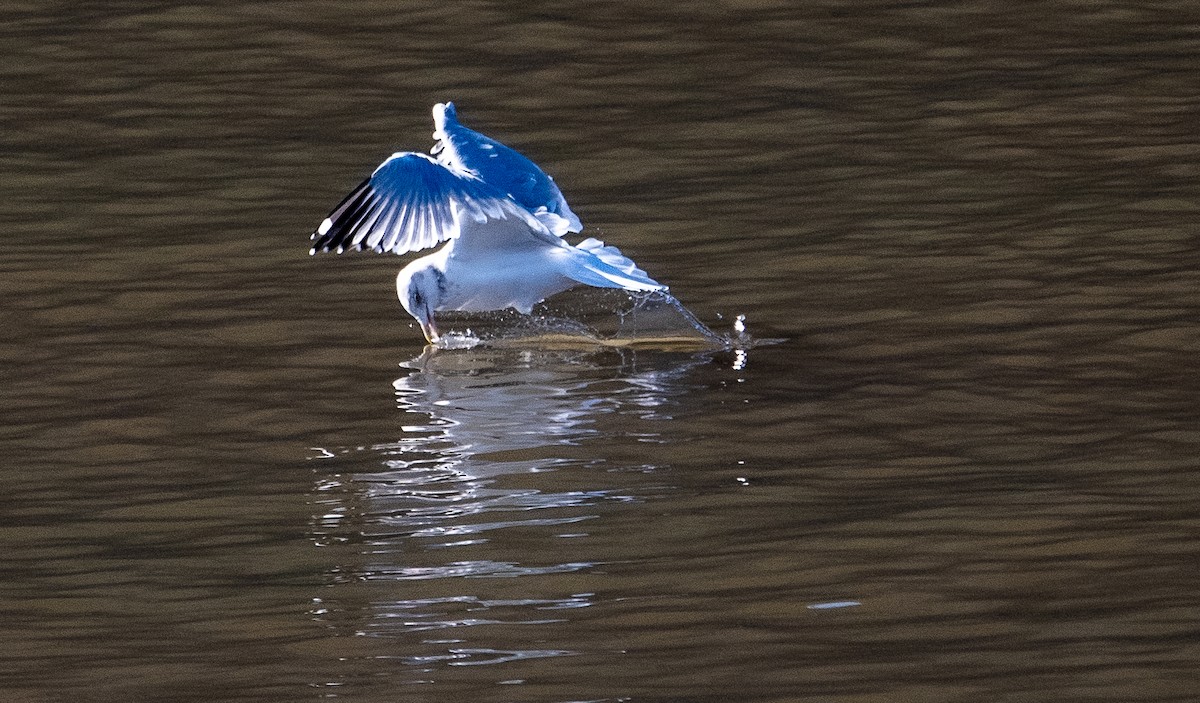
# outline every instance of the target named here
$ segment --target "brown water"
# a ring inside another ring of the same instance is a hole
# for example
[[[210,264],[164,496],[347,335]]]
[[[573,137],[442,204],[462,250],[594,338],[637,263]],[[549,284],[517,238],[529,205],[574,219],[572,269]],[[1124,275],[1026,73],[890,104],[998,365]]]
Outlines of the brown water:
[[[920,701],[1191,701],[1200,699],[1200,381],[1200,185],[1200,11],[1194,3],[1002,2],[721,2],[703,8],[637,3],[282,3],[18,2],[0,8],[1,295],[0,700],[9,701]],[[420,359],[420,337],[393,298],[394,256],[308,257],[308,234],[340,196],[394,149],[428,148],[431,104],[454,98],[463,121],[523,150],[555,176],[589,231],[619,246],[716,329],[745,314],[752,334],[789,341],[740,353],[472,350]]]

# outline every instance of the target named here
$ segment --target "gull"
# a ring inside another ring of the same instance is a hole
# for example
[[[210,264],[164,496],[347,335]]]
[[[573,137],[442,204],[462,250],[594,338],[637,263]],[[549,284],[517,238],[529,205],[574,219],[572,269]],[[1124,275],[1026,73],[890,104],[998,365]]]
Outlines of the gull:
[[[406,254],[446,242],[445,246],[408,264],[398,274],[395,287],[402,306],[418,323],[428,343],[440,339],[434,313],[445,311],[482,312],[512,308],[526,315],[543,299],[579,285],[640,291],[667,291],[667,287],[655,281],[617,249],[591,237],[573,246],[562,237],[584,229],[550,176],[522,154],[459,123],[453,102],[435,104],[432,111],[435,128],[433,153],[395,152],[336,206],[311,237],[315,241],[310,253],[351,249]]]

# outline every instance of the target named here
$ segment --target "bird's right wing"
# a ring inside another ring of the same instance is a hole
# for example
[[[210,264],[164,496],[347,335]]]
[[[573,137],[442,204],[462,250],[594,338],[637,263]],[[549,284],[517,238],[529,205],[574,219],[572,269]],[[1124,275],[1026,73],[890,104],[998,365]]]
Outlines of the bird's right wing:
[[[497,219],[518,219],[527,223],[532,230],[545,232],[546,228],[536,217],[509,197],[465,170],[449,167],[424,154],[401,151],[393,155],[339,203],[313,234],[314,244],[310,253],[363,249],[400,254],[427,248],[460,235],[465,221],[484,222]]]

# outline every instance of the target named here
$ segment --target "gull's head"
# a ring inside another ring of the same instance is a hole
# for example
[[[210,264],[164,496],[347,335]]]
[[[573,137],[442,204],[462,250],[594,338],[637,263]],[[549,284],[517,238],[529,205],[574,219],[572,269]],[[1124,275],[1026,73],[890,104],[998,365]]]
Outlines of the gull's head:
[[[429,263],[419,260],[410,264],[400,271],[397,277],[397,293],[403,307],[418,323],[427,341],[435,344],[439,337],[434,317],[434,313],[441,301],[444,291],[444,274]]]

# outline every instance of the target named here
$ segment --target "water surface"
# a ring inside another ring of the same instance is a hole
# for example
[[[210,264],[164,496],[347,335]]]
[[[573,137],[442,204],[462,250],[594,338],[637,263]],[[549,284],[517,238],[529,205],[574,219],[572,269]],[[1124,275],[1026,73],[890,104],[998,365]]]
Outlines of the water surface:
[[[0,12],[7,59],[0,66],[5,253],[0,254],[0,453],[6,499],[0,513],[0,680],[6,701],[355,701],[1190,701],[1200,683],[1200,604],[1194,572],[1200,546],[1196,351],[1200,346],[1199,151],[1194,134],[1200,13],[1176,3],[845,3],[721,2],[701,8],[627,4],[299,3],[10,3]],[[464,122],[522,150],[553,174],[592,235],[619,246],[719,333],[741,313],[753,335],[787,342],[739,351],[473,349],[422,357],[421,338],[392,296],[398,257],[308,257],[308,235],[343,194],[393,150],[430,147],[430,105],[453,98]]]

